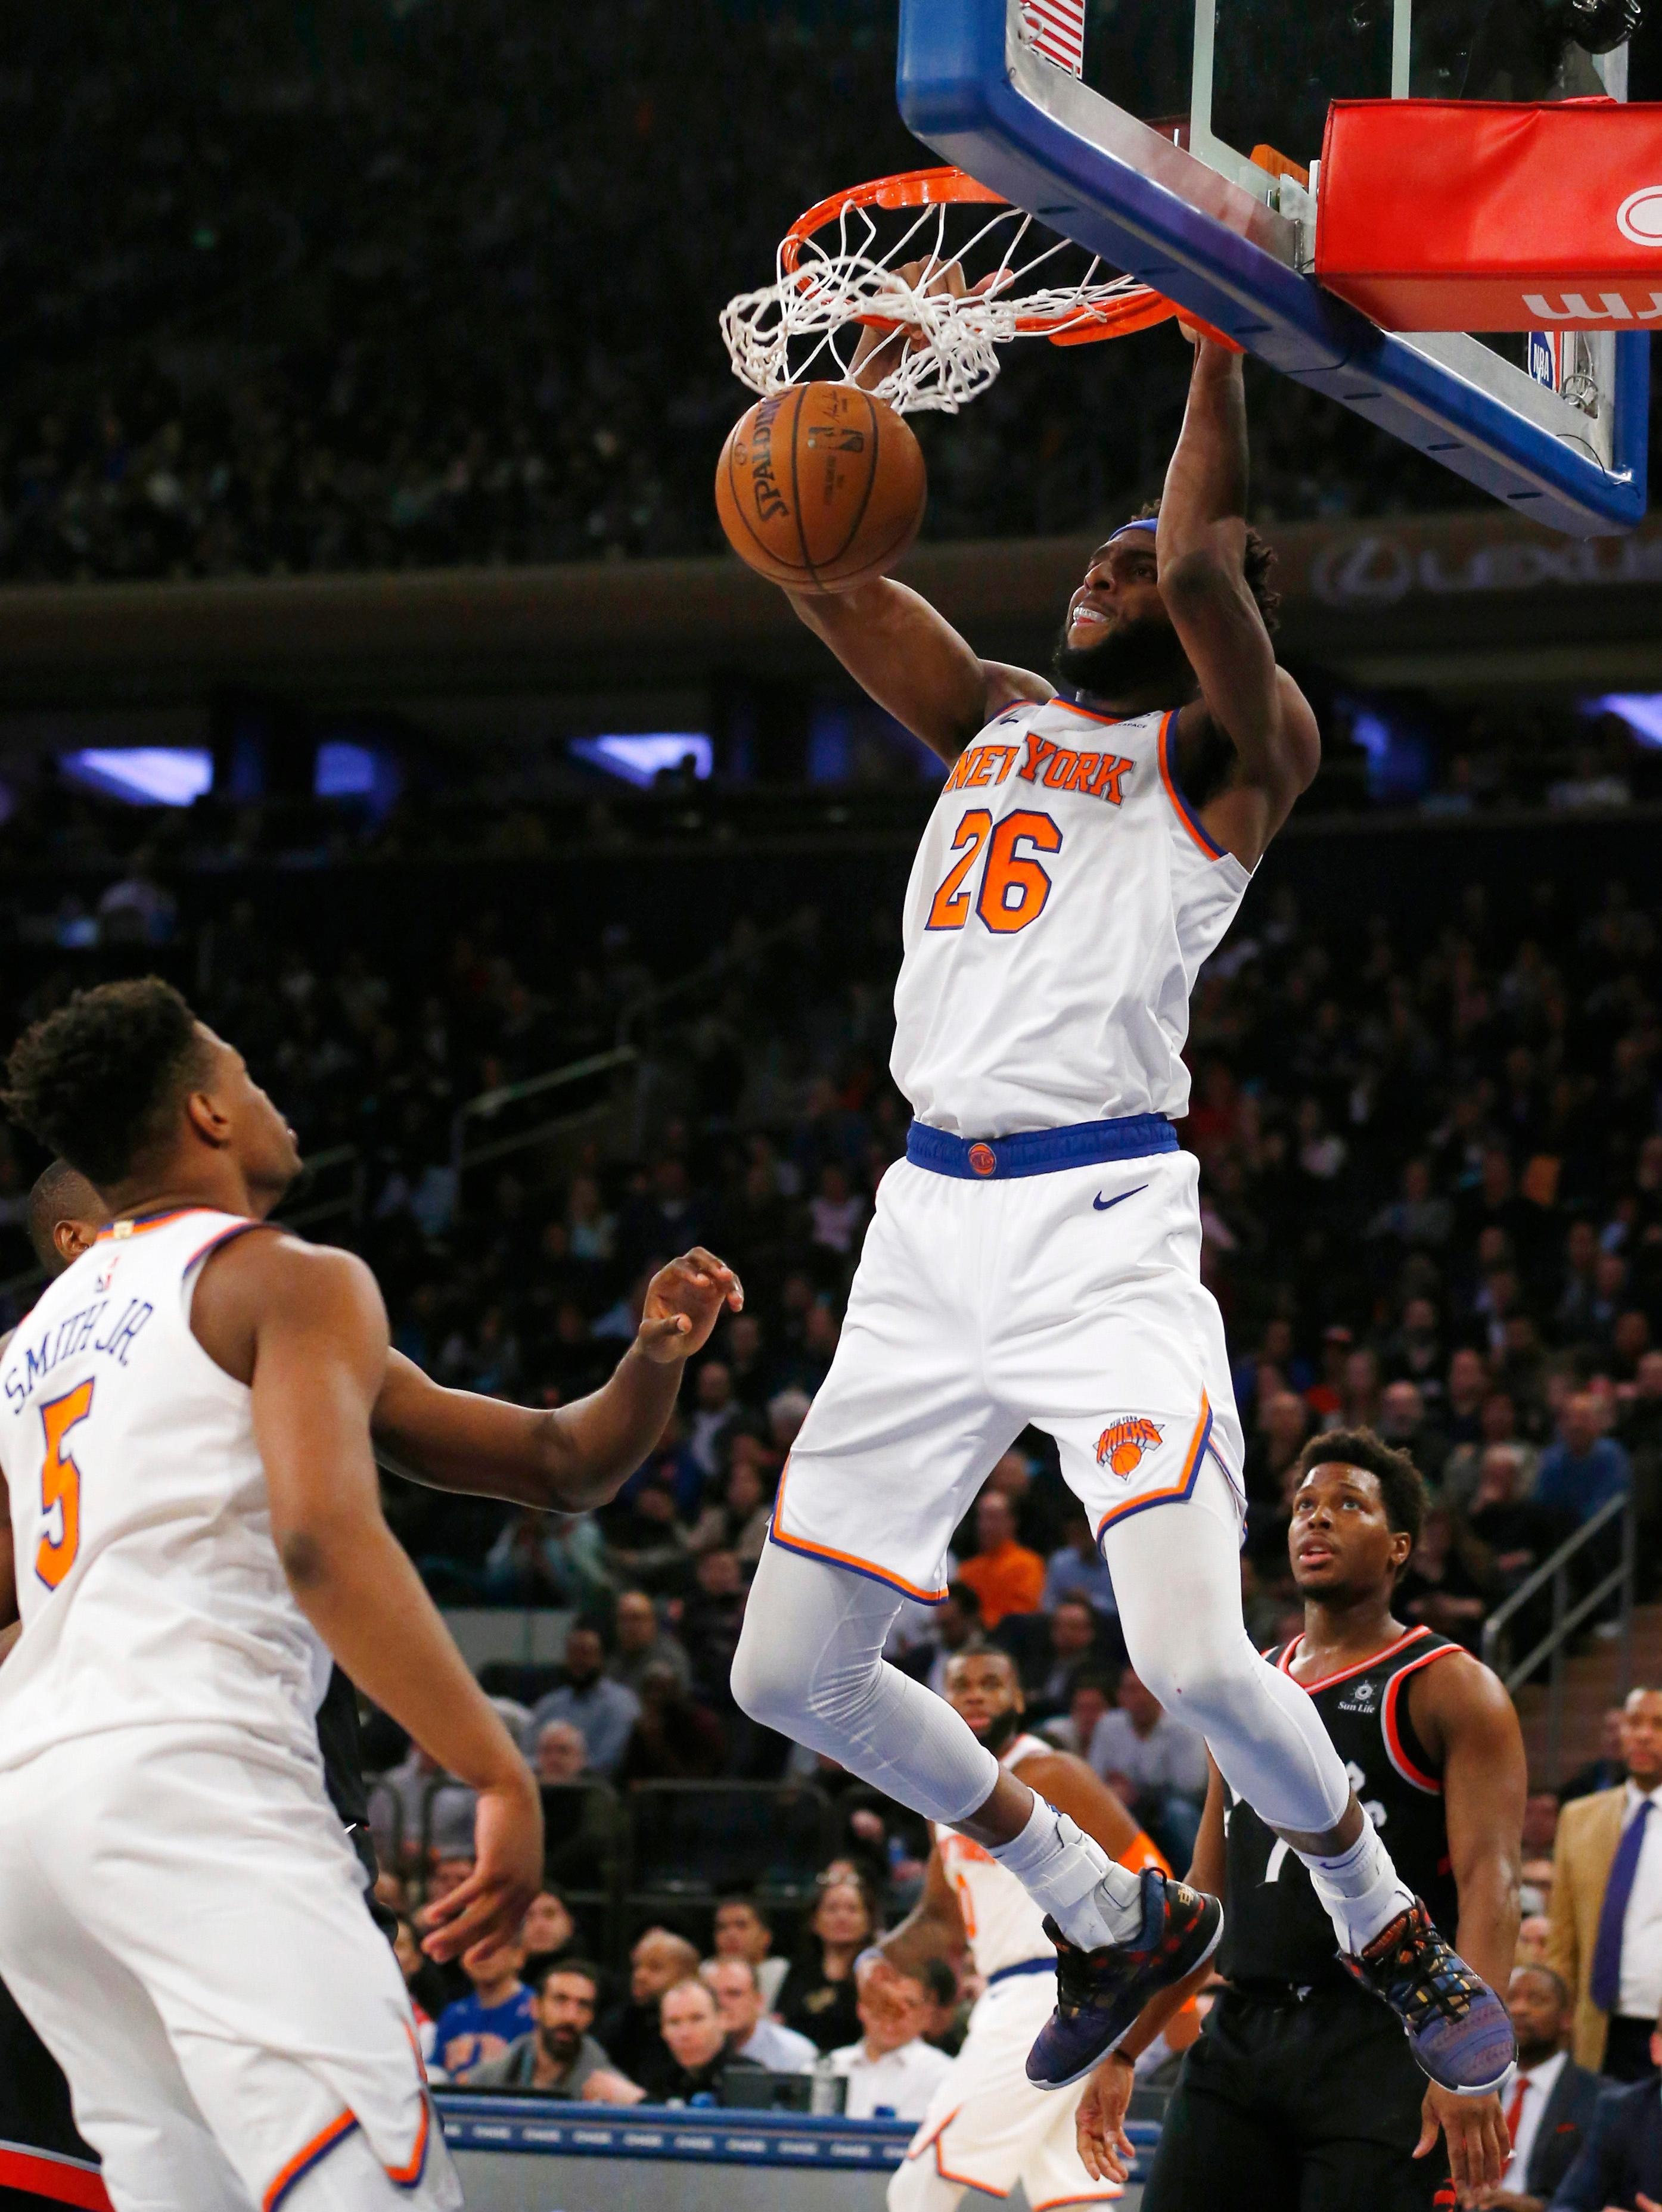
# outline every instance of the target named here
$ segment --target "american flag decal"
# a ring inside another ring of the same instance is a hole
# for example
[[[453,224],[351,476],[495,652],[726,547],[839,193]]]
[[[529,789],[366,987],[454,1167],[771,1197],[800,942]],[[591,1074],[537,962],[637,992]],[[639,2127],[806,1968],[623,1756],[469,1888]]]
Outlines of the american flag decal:
[[[1087,0],[1022,0],[1022,15],[1026,33],[1035,51],[1053,63],[1069,70],[1076,77],[1082,75]]]

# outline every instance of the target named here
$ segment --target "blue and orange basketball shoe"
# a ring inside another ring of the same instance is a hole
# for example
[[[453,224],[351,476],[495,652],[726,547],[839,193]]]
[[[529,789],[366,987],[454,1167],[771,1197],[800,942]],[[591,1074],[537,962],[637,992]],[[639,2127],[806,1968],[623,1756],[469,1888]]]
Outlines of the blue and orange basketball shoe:
[[[1341,1954],[1341,1962],[1358,1983],[1387,2004],[1402,2023],[1415,2059],[1431,2081],[1447,2091],[1475,2096],[1488,2094],[1500,2087],[1515,2061],[1516,2044],[1510,2016],[1500,1998],[1463,1960],[1437,1930],[1425,1905],[1417,1898],[1357,1955]]]
[[[1037,2088],[1060,2090],[1084,2079],[1120,2041],[1153,1996],[1184,1978],[1212,1955],[1222,1935],[1223,1912],[1220,1901],[1149,1867],[1141,1874],[1143,1923],[1136,1943],[1105,1947],[1088,1953],[1068,1942],[1052,1918],[1045,1918],[1044,1931],[1057,1949],[1057,2004],[1026,2061],[1027,2078]]]

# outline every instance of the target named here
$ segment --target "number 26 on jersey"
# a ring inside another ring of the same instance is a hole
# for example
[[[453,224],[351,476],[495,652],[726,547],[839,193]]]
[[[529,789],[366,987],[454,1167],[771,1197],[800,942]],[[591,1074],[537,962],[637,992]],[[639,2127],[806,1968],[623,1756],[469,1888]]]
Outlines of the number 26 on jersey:
[[[1062,848],[1062,831],[1049,814],[1026,810],[1014,811],[995,823],[986,808],[971,808],[964,815],[952,840],[952,851],[960,854],[938,887],[926,927],[932,931],[965,928],[972,906],[983,925],[995,934],[1010,934],[1026,928],[1042,914],[1053,886],[1051,877],[1032,854],[1055,854]],[[979,865],[978,880],[971,885]]]

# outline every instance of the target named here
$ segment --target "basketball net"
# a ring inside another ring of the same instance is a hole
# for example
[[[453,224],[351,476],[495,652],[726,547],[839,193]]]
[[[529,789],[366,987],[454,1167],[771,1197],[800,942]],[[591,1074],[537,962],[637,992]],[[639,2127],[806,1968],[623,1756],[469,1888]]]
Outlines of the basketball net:
[[[796,221],[780,246],[774,283],[729,301],[720,325],[736,376],[764,396],[808,379],[848,380],[862,331],[874,331],[896,340],[882,355],[880,380],[861,381],[898,411],[957,411],[997,377],[1000,349],[1019,337],[1042,337],[1060,346],[1096,342],[1147,328],[1177,313],[1175,305],[1135,278],[1113,274],[1089,250],[1052,231],[955,167],[906,172],[828,197]],[[1071,0],[1041,0],[1057,21],[1078,12]]]

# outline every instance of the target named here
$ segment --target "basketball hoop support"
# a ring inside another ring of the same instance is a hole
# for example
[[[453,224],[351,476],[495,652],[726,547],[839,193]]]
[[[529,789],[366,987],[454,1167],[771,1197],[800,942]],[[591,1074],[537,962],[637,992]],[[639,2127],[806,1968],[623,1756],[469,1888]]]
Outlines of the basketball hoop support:
[[[1614,340],[1620,358],[1610,467],[1566,441],[1540,386],[1531,399],[1529,378],[1459,333],[1410,340],[1387,333],[1298,273],[1298,228],[1260,198],[1111,104],[1011,35],[1008,0],[901,0],[898,95],[904,121],[941,156],[1231,336],[1278,371],[1352,410],[1530,519],[1579,538],[1622,532],[1642,519],[1647,495],[1648,336],[1623,333]],[[1486,386],[1507,371],[1505,402]]]

